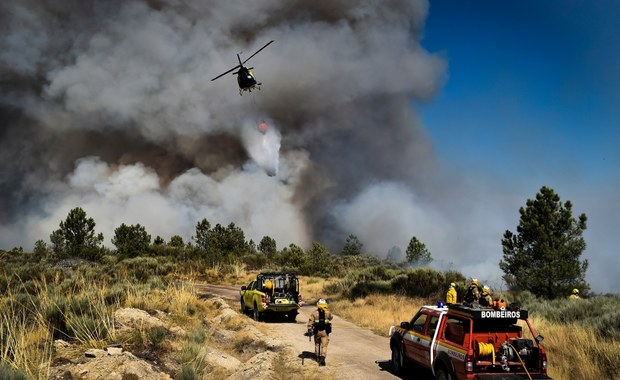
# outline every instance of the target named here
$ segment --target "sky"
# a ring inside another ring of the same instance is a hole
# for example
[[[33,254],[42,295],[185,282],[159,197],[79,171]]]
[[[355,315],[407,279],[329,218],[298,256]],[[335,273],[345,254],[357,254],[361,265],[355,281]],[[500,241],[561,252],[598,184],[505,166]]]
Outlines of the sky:
[[[544,185],[552,187],[564,201],[572,200],[574,216],[585,212],[589,219],[585,236],[587,248],[583,256],[591,265],[586,277],[595,290],[617,292],[614,279],[620,272],[617,255],[620,242],[618,237],[619,211],[616,196],[620,191],[620,28],[620,4],[612,1],[516,1],[508,2],[486,1],[469,2],[451,1],[431,1],[421,44],[430,51],[444,56],[448,64],[448,79],[436,97],[426,103],[415,105],[430,134],[443,170],[458,172],[482,183],[489,193],[504,193],[511,199],[512,213],[504,216],[505,228],[515,232],[518,221],[518,209]]]
[[[153,237],[178,235],[190,243],[197,223],[205,217],[213,225],[235,223],[256,243],[266,235],[275,239],[279,250],[293,243],[307,249],[317,241],[337,255],[351,233],[360,239],[364,252],[382,258],[397,248],[404,252],[412,236],[426,244],[434,259],[430,266],[440,270],[454,269],[501,290],[501,237],[506,230],[517,230],[519,210],[543,185],[553,188],[563,200],[573,201],[573,214],[588,214],[585,255],[591,264],[585,278],[596,292],[612,292],[620,269],[616,247],[620,246],[618,192],[620,155],[616,153],[620,82],[617,34],[618,7],[611,1],[477,2],[409,0],[371,1],[335,0],[316,1],[226,0],[207,2],[196,0],[59,0],[54,2],[26,1],[0,3],[0,249],[32,248],[37,240],[46,241],[73,207],[81,207],[94,221],[108,248],[119,224],[141,224]],[[237,64],[236,54],[246,58],[270,40],[276,41],[249,61],[262,89],[240,96],[233,74],[210,80]],[[270,126],[264,134],[257,127],[264,122]]]

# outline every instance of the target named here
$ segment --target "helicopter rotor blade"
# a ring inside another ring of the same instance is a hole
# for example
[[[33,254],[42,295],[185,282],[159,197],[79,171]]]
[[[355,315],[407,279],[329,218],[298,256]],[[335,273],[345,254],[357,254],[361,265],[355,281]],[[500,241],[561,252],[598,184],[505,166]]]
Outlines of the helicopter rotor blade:
[[[267,43],[267,44],[262,47],[248,58],[244,61],[241,63],[244,64],[253,57],[269,45],[275,41],[273,40],[272,40]]]
[[[212,79],[210,80],[213,81],[233,71],[242,66],[238,65],[231,69],[219,75]]]

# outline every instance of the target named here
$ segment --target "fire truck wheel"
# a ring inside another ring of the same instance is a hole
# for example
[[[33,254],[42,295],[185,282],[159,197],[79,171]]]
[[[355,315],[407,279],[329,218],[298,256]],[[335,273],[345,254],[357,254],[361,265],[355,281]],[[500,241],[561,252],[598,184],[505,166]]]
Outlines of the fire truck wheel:
[[[442,366],[438,368],[435,375],[436,380],[454,380],[454,378],[451,373]]]
[[[398,374],[402,374],[403,372],[404,363],[403,362],[404,360],[400,346],[400,344],[396,344],[392,346],[391,355],[391,359],[392,367],[395,373]]]

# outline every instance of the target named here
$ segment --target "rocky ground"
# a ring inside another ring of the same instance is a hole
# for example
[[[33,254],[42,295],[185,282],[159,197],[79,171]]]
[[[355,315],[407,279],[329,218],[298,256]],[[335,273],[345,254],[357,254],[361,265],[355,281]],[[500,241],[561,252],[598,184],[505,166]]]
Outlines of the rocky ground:
[[[233,310],[225,300],[215,297],[204,301],[214,312],[214,317],[207,317],[201,322],[206,334],[205,342],[201,344],[200,350],[190,364],[195,368],[202,368],[202,379],[230,379],[234,380],[251,379],[316,379],[332,375],[330,367],[318,367],[311,356],[303,357],[291,344],[268,335],[270,327],[259,324]],[[93,380],[97,379],[124,380],[151,380],[196,378],[183,372],[183,365],[179,359],[183,357],[186,332],[181,328],[172,324],[170,316],[160,311],[124,308],[116,311],[114,317],[117,336],[135,337],[157,328],[166,330],[166,339],[156,348],[130,348],[137,346],[120,343],[100,348],[83,350],[83,346],[60,340],[54,341],[54,350],[49,379],[68,379]]]

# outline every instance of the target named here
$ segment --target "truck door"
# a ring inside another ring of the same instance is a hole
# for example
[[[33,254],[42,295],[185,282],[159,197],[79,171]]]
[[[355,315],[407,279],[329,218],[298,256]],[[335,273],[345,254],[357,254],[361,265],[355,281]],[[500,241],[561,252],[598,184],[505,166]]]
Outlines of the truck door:
[[[404,351],[409,360],[426,368],[430,368],[431,362],[430,352],[432,340],[434,334],[439,320],[439,316],[434,314],[428,310],[423,310],[413,318],[410,324],[411,330],[406,335],[404,341]]]

